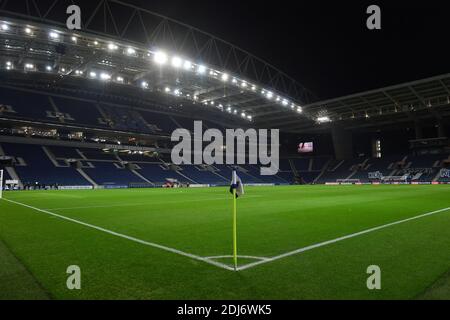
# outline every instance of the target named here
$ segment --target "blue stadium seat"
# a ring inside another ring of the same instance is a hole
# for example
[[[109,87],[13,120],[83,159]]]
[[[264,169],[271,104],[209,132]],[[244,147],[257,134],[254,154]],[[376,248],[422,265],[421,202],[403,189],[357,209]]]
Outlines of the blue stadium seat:
[[[145,183],[145,181],[127,169],[120,169],[115,166],[112,162],[91,162],[96,168],[89,168],[83,169],[97,184],[102,185],[110,185],[127,186],[132,183]]]
[[[69,186],[86,186],[91,184],[81,176],[74,168],[66,167],[55,167],[43,150],[41,146],[35,145],[1,143],[5,152],[8,156],[19,157],[23,158],[27,165],[25,166],[17,166],[15,169],[18,175],[23,183],[38,183],[47,185],[54,184]]]

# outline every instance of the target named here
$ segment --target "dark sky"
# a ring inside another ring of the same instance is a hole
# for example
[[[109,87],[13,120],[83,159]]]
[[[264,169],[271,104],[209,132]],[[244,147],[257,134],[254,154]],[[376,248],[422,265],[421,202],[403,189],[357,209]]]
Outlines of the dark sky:
[[[202,29],[241,47],[264,59],[289,74],[323,99],[418,79],[450,72],[450,14],[449,5],[445,5],[445,1],[371,1],[298,1],[204,0],[128,0],[130,2]],[[366,7],[371,4],[378,4],[382,10],[382,31],[369,31],[366,27]]]

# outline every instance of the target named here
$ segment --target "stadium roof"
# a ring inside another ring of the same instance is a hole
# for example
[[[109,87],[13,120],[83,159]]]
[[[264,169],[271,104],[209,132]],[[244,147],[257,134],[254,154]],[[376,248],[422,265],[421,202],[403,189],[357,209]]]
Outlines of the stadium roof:
[[[262,124],[283,128],[290,131],[299,132],[315,130],[320,130],[336,123],[345,128],[354,129],[376,127],[420,120],[431,118],[442,119],[450,117],[450,73],[421,80],[383,88],[314,103],[304,106],[304,110],[314,117],[319,125],[314,127],[297,120],[282,116],[278,119],[271,119]]]
[[[0,58],[0,69],[12,73],[19,71],[36,80],[39,76],[50,81],[53,89],[77,85],[85,91],[91,87],[84,82],[76,82],[74,78],[107,83],[122,85],[121,90],[113,90],[116,95],[126,94],[127,87],[145,91],[152,101],[163,105],[182,105],[184,112],[191,113],[189,105],[203,106],[204,110],[221,111],[225,117],[257,123],[263,119],[284,115],[313,122],[309,114],[304,112],[302,106],[316,99],[314,95],[290,77],[270,64],[227,42],[195,28],[144,9],[115,0],[92,1],[91,11],[83,7],[83,13],[89,12],[89,16],[84,16],[83,32],[71,32],[65,26],[66,8],[74,3],[65,0],[39,1],[11,1],[0,1]],[[50,79],[53,74],[58,80]],[[5,80],[7,85],[13,84]]]

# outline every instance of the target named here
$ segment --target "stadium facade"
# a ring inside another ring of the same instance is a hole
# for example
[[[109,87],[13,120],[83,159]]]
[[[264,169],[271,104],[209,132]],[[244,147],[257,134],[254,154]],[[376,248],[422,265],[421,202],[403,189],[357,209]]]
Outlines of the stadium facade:
[[[258,185],[348,183],[399,183],[428,184],[449,182],[450,153],[448,136],[450,111],[450,78],[449,74],[325,101],[319,99],[293,79],[268,63],[229,43],[197,29],[136,7],[110,0],[97,2],[85,20],[83,31],[68,31],[57,13],[67,6],[67,1],[55,1],[53,6],[35,3],[34,9],[27,6],[27,1],[3,2],[0,11],[0,164],[5,170],[6,187],[10,189],[61,188],[115,188],[172,186],[176,184],[220,186],[228,184],[233,167],[225,165],[173,165],[170,156],[172,146],[171,133],[178,128],[194,131],[194,120],[201,120],[206,127],[223,131],[228,128],[269,128],[281,130],[281,159],[278,175],[261,177],[258,165],[241,165],[236,168],[245,183]]]

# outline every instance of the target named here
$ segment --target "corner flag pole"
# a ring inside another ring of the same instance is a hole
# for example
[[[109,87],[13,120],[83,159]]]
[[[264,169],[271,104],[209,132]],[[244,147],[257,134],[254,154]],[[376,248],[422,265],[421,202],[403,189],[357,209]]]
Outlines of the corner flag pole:
[[[233,245],[234,251],[233,249],[234,265],[235,271],[237,271],[238,264],[237,249],[237,205],[236,190],[234,187],[233,194]]]
[[[237,174],[235,170],[233,170],[232,177],[232,190],[233,202],[232,206],[233,210],[233,253],[234,267],[235,271],[237,271],[238,263],[238,258],[237,253],[238,255],[237,244]]]

